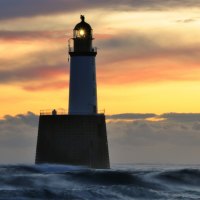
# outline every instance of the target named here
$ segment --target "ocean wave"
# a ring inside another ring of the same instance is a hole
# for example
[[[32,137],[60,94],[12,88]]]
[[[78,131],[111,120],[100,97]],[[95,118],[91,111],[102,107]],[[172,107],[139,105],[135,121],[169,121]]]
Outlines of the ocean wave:
[[[158,174],[157,177],[162,180],[167,181],[173,184],[194,185],[200,185],[200,170],[198,169],[179,169],[181,170],[176,170],[166,171]]]
[[[145,169],[142,167],[136,169],[134,165],[122,169],[116,168],[108,170],[96,170],[83,167],[60,165],[52,165],[45,164],[41,165],[4,165],[0,166],[0,199],[29,199],[33,198],[38,199],[67,199],[71,200],[106,199],[106,200],[113,199],[161,199],[200,199],[200,191],[199,187],[200,181],[200,170],[198,169],[187,168],[181,169],[167,169],[162,167],[154,169],[146,167]]]

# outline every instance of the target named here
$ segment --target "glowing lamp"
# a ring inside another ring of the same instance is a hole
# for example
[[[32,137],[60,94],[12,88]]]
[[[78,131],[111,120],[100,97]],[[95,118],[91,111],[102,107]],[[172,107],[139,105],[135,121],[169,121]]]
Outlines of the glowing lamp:
[[[79,32],[79,33],[82,38],[85,34],[85,32],[82,28]]]

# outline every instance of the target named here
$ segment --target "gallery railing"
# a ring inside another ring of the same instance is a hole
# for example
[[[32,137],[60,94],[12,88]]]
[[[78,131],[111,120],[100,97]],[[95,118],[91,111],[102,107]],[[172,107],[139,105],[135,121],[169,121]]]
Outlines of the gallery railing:
[[[68,115],[68,111],[64,109],[43,109],[45,110],[40,110],[40,115]],[[90,115],[90,113],[86,112],[77,112],[76,114],[74,111],[72,115]],[[105,114],[105,109],[103,110],[98,110],[97,114],[96,112],[97,115],[101,114]]]
[[[44,110],[40,110],[40,115],[67,115],[68,114],[67,110],[63,109],[46,109]]]

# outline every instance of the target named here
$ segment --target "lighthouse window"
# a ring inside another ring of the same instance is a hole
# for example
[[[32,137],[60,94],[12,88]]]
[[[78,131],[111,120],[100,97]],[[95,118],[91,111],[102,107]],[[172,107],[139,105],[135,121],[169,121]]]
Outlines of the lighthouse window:
[[[76,30],[74,33],[75,38],[84,38],[86,34],[86,31],[83,29],[79,29],[81,30]]]
[[[85,31],[82,29],[79,31],[80,35],[80,36],[84,36],[85,35]]]
[[[75,30],[74,33],[74,37],[77,38],[84,38],[86,35],[86,31],[83,29],[79,29],[81,30]]]

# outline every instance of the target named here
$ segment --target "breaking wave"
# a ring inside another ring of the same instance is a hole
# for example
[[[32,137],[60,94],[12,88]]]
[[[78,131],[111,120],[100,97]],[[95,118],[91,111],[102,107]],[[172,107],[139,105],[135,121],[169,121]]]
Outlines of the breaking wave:
[[[131,166],[115,167],[110,170],[96,170],[80,167],[61,165],[52,165],[45,164],[41,165],[0,165],[0,199],[65,199],[74,200],[103,199],[107,200],[111,199],[115,200],[119,199],[123,199],[127,200],[132,199],[171,199],[200,199],[200,171],[198,167],[194,168],[180,168],[174,167],[168,168],[161,166],[157,167],[147,166]]]

